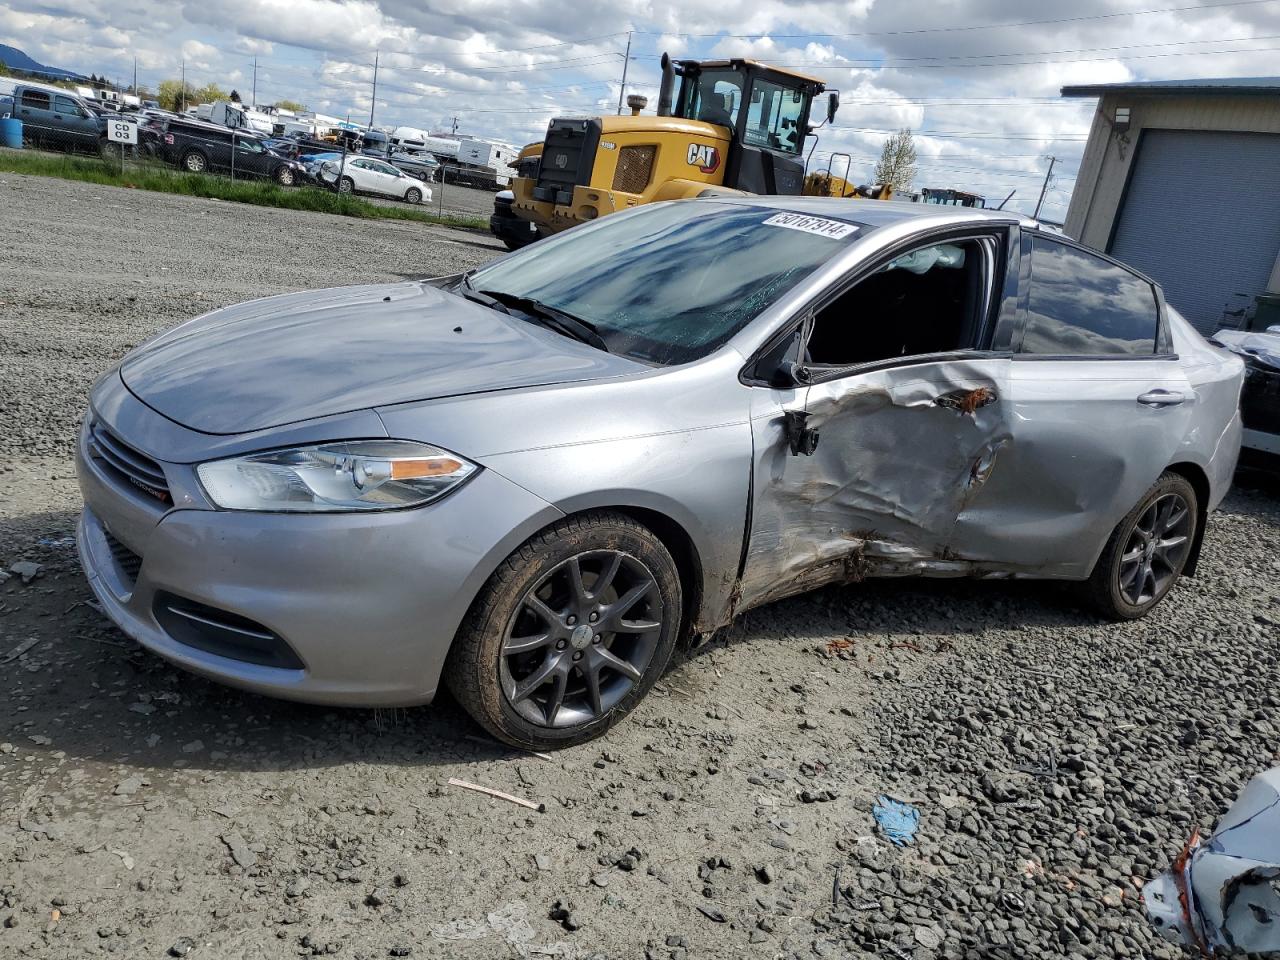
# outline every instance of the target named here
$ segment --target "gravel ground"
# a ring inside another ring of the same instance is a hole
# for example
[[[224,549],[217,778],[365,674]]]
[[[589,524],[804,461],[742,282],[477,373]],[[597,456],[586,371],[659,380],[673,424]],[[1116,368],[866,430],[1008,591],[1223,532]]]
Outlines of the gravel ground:
[[[189,315],[244,298],[307,286],[410,277],[471,266],[495,254],[468,235],[9,176],[0,180],[8,252],[0,267],[0,565],[42,563],[40,577],[0,584],[0,956],[62,958],[104,952],[130,957],[192,956],[683,957],[1178,957],[1152,933],[1137,901],[1140,884],[1168,864],[1195,823],[1208,829],[1251,776],[1277,759],[1280,664],[1280,484],[1267,477],[1239,486],[1211,521],[1200,573],[1139,624],[1103,625],[1073,606],[1062,588],[1031,584],[897,581],[826,590],[749,613],[717,639],[678,661],[633,716],[602,741],[547,757],[512,752],[487,740],[448,699],[417,711],[330,711],[237,693],[176,671],[134,645],[96,614],[68,541],[78,504],[69,451],[90,382],[135,342]],[[916,844],[897,849],[875,828],[870,808],[882,793],[916,804],[922,814]],[[449,786],[454,776],[546,804],[541,814]]]

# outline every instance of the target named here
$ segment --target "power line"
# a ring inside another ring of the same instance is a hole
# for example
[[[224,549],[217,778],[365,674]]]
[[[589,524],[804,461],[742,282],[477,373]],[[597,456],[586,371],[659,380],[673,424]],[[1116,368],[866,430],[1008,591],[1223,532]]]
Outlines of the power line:
[[[794,39],[876,37],[899,36],[1001,29],[1016,27],[1061,24],[1112,19],[1122,17],[1205,10],[1257,5],[1273,2],[1277,0],[1228,0],[1223,3],[1186,5],[1182,6],[1072,17],[1004,22],[992,24],[976,24],[903,30],[869,31],[847,33],[745,34],[702,33],[698,34],[680,33],[675,35],[682,37],[698,38],[753,39]],[[635,31],[648,35],[659,36],[668,35],[671,31]]]
[[[984,63],[910,63],[911,69],[954,69],[1105,62],[1111,62],[1122,58],[1112,57],[1046,60],[1005,61]],[[1124,61],[1188,56],[1233,55],[1275,51],[1280,47],[1260,47],[1254,48],[1207,51],[1180,51],[1156,54],[1125,56]],[[836,69],[865,62],[871,65],[879,65],[892,68],[900,61],[896,58],[869,59],[865,60],[843,60],[838,63],[827,61],[798,61],[770,64],[776,67],[800,67]],[[1014,56],[1018,54],[1006,54],[1000,56]]]

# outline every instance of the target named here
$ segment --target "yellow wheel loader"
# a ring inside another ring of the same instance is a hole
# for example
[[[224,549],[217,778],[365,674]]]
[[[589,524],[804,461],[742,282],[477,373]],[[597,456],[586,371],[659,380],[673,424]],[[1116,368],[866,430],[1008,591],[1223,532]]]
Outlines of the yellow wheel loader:
[[[839,104],[838,91],[827,91],[822,80],[750,60],[675,61],[664,54],[656,116],[639,114],[647,102],[642,96],[627,98],[633,115],[552,119],[544,142],[527,145],[519,154],[510,190],[498,193],[490,229],[512,249],[586,221],[655,201],[733,193],[796,195],[806,193],[805,148],[813,133],[809,116],[815,99],[826,92],[826,122],[833,120]]]

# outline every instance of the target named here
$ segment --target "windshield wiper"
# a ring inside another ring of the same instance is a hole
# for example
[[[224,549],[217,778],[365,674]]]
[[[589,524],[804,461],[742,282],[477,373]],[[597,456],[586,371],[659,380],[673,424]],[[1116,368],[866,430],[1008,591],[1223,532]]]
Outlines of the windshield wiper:
[[[459,286],[461,294],[464,298],[510,315],[511,311],[506,305],[487,293],[475,289],[470,282],[470,272],[462,276]]]
[[[545,304],[535,299],[501,291],[489,290],[473,291],[505,307],[510,307],[530,316],[540,323],[560,333],[609,353],[609,347],[596,326],[588,321],[559,309]],[[472,289],[468,280],[464,278],[464,284],[468,289]]]

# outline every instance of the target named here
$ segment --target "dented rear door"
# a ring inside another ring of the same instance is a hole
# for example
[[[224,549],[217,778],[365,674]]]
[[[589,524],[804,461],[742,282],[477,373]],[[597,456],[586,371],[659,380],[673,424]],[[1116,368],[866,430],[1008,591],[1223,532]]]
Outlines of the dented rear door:
[[[796,389],[756,388],[753,392],[752,430],[755,452],[750,536],[745,561],[739,609],[830,583],[886,575],[971,573],[971,565],[954,558],[953,545],[958,516],[989,476],[1001,450],[1010,443],[1011,408],[1007,396],[1011,362],[1006,355],[969,352],[918,358]],[[812,453],[794,452],[798,419],[817,437]]]

